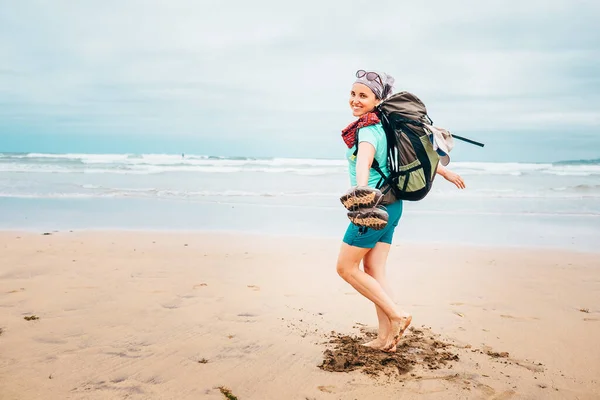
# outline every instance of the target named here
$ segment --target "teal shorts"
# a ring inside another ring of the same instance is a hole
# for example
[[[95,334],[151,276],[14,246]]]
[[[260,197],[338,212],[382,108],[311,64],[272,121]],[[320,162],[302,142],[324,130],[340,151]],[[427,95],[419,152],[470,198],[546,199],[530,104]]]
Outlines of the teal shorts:
[[[385,206],[385,208],[388,213],[388,222],[385,228],[381,230],[376,230],[369,228],[357,226],[350,222],[343,239],[343,242],[349,245],[362,248],[373,248],[379,242],[391,244],[392,242],[394,232],[402,214],[402,201],[396,201],[395,203]]]

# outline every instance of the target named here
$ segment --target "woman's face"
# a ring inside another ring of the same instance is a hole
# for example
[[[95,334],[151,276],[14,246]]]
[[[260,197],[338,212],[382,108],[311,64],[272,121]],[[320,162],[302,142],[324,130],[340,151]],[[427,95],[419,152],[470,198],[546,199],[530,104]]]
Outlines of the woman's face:
[[[355,117],[359,117],[367,113],[372,111],[379,102],[375,95],[370,88],[363,84],[359,83],[355,83],[352,87],[349,102],[352,112]]]

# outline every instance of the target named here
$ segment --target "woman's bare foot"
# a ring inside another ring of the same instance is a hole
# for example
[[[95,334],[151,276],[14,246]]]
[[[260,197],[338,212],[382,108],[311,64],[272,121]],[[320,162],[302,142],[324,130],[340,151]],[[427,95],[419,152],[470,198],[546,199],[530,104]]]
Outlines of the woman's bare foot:
[[[382,335],[381,334],[375,339],[365,343],[361,345],[363,346],[368,347],[375,349],[382,349],[386,344],[386,339],[388,335],[387,333]]]
[[[387,339],[386,338],[386,343],[382,350],[387,351],[396,351],[396,347],[401,338],[405,331],[409,326],[412,320],[412,316],[410,314],[406,314],[405,316],[397,320],[391,320],[391,332]]]
[[[360,344],[363,346],[378,350],[384,350],[388,344],[385,338],[382,338],[378,337],[378,338],[363,344]],[[389,351],[393,352],[397,350],[395,344],[394,346],[384,351]]]
[[[385,339],[379,337],[375,339],[360,345],[371,348],[378,349],[382,348],[385,344]]]

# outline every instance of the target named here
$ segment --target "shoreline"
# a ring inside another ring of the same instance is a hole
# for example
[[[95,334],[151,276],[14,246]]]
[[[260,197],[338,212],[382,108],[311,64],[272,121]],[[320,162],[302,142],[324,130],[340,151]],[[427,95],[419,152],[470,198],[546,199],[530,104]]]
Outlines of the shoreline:
[[[343,230],[337,238],[331,235],[300,234],[234,230],[165,228],[134,228],[114,227],[112,228],[97,228],[47,229],[36,228],[20,229],[8,229],[0,228],[0,235],[24,234],[28,235],[61,234],[109,234],[113,233],[151,235],[170,235],[219,236],[262,237],[274,240],[285,239],[329,241],[332,245],[342,244]],[[456,242],[449,240],[421,240],[399,239],[395,236],[392,247],[411,246],[427,248],[431,246],[501,251],[523,251],[569,253],[588,255],[600,254],[600,248],[557,248],[551,245],[510,245],[505,243],[493,245],[469,242]]]
[[[294,204],[294,208],[243,203],[231,204],[186,202],[144,199],[114,199],[31,201],[6,201],[0,198],[0,228],[8,231],[23,228],[34,231],[71,230],[78,231],[91,228],[107,231],[124,230],[136,231],[195,232],[210,232],[214,234],[236,232],[244,234],[277,236],[330,238],[341,240],[349,222],[344,209],[336,199],[327,202],[332,207],[321,207],[307,199],[308,208]],[[460,204],[456,198],[452,204],[446,204],[448,211],[457,211],[439,215],[441,204],[428,203],[407,204],[394,238],[397,243],[413,243],[450,242],[460,246],[514,247],[577,250],[596,253],[599,249],[597,245],[600,229],[597,217],[585,218],[571,216],[476,214],[464,214],[468,204]],[[509,203],[500,202],[497,211],[510,210]],[[484,208],[493,209],[495,205],[487,204]],[[473,211],[478,211],[478,206],[473,202]]]
[[[0,272],[0,391],[6,400],[52,399],[166,399],[225,398],[219,387],[227,388],[240,399],[412,399],[495,398],[594,399],[600,394],[600,350],[596,346],[600,331],[600,311],[597,307],[597,296],[600,291],[600,259],[594,254],[560,250],[513,249],[465,246],[393,244],[387,270],[396,302],[413,315],[413,327],[403,340],[405,354],[429,354],[440,363],[405,360],[399,351],[396,370],[378,364],[338,373],[334,360],[327,370],[320,368],[330,351],[347,362],[353,360],[336,346],[353,346],[373,333],[377,322],[373,305],[337,276],[334,268],[339,244],[338,239],[271,237],[260,235],[138,231],[88,231],[37,233],[18,231],[1,231],[0,245],[4,249]]]

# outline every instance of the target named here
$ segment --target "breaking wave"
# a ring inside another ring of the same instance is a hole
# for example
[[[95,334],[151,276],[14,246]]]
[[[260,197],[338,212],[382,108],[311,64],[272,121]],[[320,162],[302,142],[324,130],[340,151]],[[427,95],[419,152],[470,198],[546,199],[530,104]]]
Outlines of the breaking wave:
[[[225,157],[197,155],[149,154],[62,154],[29,153],[0,153],[0,172],[37,173],[128,174],[203,173],[227,174],[232,173],[264,173],[310,175],[341,174],[347,172],[347,162],[341,159],[265,158]],[[462,175],[499,175],[518,176],[536,174],[564,176],[585,176],[600,175],[600,158],[589,160],[570,160],[551,163],[530,163],[458,162],[451,163],[451,167]]]

